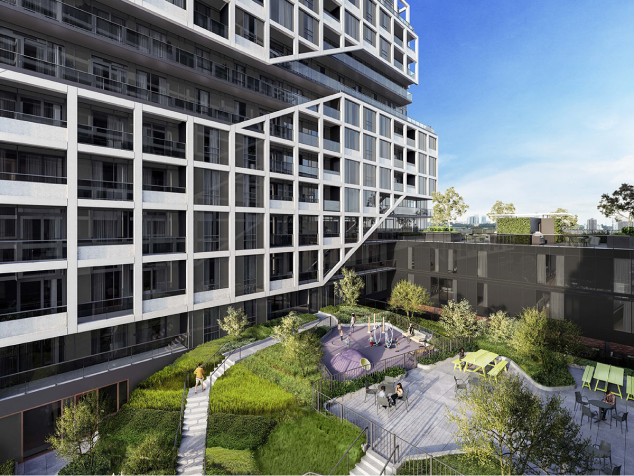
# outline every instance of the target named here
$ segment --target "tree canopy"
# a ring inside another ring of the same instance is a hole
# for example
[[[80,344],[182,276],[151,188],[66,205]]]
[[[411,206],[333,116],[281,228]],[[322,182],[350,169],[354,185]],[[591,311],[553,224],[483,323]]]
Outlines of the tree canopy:
[[[414,313],[419,312],[423,306],[430,306],[431,302],[427,290],[421,286],[411,283],[407,280],[401,280],[393,287],[389,302],[389,306],[393,309],[400,309],[404,311],[410,319]]]
[[[225,331],[228,335],[238,338],[248,325],[248,319],[243,309],[241,308],[236,309],[231,306],[227,310],[227,315],[218,323],[220,328]]]
[[[634,186],[624,183],[610,195],[606,194],[602,194],[600,202],[597,208],[605,217],[614,219],[620,221],[628,221],[628,226],[632,226],[634,222]]]
[[[575,228],[578,224],[578,215],[569,215],[565,216],[559,217],[563,229],[571,229]],[[553,213],[568,213],[568,209],[562,208],[557,208]]]
[[[464,199],[455,191],[454,187],[449,187],[444,193],[438,192],[432,192],[433,212],[433,216],[430,221],[432,225],[442,225],[449,224],[465,214],[469,207],[464,201]]]
[[[361,293],[361,291],[365,286],[362,278],[358,277],[353,269],[343,268],[342,270],[343,278],[334,284],[335,295],[341,299],[342,299],[345,304],[352,306],[356,305]]]
[[[487,214],[487,217],[493,222],[497,222],[497,217],[491,215],[506,214],[514,214],[516,210],[514,204],[510,202],[506,204],[499,200],[492,206],[490,213]]]
[[[448,334],[453,337],[477,337],[482,331],[482,327],[478,321],[475,312],[468,301],[464,299],[458,302],[454,301],[450,301],[442,307],[440,318]]]

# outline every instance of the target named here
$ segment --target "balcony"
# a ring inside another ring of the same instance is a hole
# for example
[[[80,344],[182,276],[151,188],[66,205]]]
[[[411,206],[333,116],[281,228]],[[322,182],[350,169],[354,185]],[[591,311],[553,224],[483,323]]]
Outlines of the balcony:
[[[280,194],[275,194],[270,196],[270,200],[274,201],[278,201],[293,202],[294,198],[292,195]]]
[[[200,27],[224,38],[228,40],[228,26],[205,15],[198,11],[194,11],[194,24]]]
[[[152,237],[143,239],[142,251],[144,255],[177,253],[184,253],[185,249],[186,237]]]
[[[430,218],[432,215],[432,210],[427,208],[417,207],[397,206],[392,213],[396,216],[409,217],[413,217]]]
[[[319,147],[319,138],[317,135],[304,132],[300,131],[299,134],[299,142],[303,144],[315,147]]]
[[[123,201],[133,201],[133,185],[132,183],[78,179],[78,199],[104,200]]]
[[[0,241],[0,263],[33,261],[56,260],[66,259],[67,255],[67,244],[65,239],[63,240],[4,240]]]
[[[324,104],[323,107],[323,111],[324,115],[330,117],[334,119],[339,120],[340,116],[340,111]]]
[[[253,281],[249,281],[245,282],[236,284],[236,296],[251,294],[257,293],[259,292],[263,292],[263,287],[259,286]]]
[[[410,147],[415,148],[416,146],[415,139],[407,137],[407,145]]]
[[[394,191],[401,192],[402,192],[404,188],[403,183],[394,182]]]
[[[408,76],[414,78],[415,76],[415,71],[413,71],[408,68],[407,71]]]
[[[323,141],[323,148],[330,151],[336,152],[340,152],[340,143],[329,139],[324,138]]]
[[[270,124],[270,135],[276,137],[281,138],[287,140],[293,140],[293,131],[292,127],[282,126],[275,124]]]
[[[293,175],[293,164],[290,162],[286,162],[275,160],[270,160],[270,171],[276,173],[291,175]]]
[[[299,176],[304,177],[317,179],[319,175],[318,171],[318,167],[316,167],[300,164],[299,167]]]
[[[123,150],[133,150],[133,134],[121,131],[117,131],[83,124],[78,124],[78,142],[80,143]]]
[[[316,245],[319,243],[318,238],[318,234],[316,233],[300,233],[299,238],[299,245],[302,246],[309,246]]]
[[[318,279],[318,270],[311,270],[309,271],[300,272],[299,275],[299,282],[300,284],[304,284],[317,281]]]
[[[341,211],[340,210],[340,201],[330,200],[324,200],[324,211],[337,212]]]
[[[341,181],[341,176],[339,171],[326,169],[323,173],[323,179],[324,181],[340,183]]]
[[[46,117],[46,116],[26,114],[24,113],[8,110],[0,109],[0,117],[33,123],[65,128],[67,125],[67,121]]]
[[[121,297],[78,304],[78,317],[84,322],[89,322],[98,319],[104,319],[112,317],[116,317],[127,314],[131,314],[133,309],[133,296],[128,296],[126,297]],[[86,319],[94,316],[95,319]]]
[[[162,139],[147,136],[143,136],[143,152],[145,153],[163,156],[167,156],[177,158],[185,158],[186,144],[184,143]]]
[[[270,247],[289,247],[293,246],[293,234],[272,234],[270,237]]]
[[[64,305],[52,307],[18,311],[0,314],[0,323],[5,322],[9,322],[17,320],[31,318],[41,316],[58,314],[67,312],[67,307],[68,306]]]

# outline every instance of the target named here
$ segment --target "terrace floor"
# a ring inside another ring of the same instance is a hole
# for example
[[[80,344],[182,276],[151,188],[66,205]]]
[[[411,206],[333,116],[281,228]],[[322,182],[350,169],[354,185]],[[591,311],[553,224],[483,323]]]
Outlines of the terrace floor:
[[[365,403],[365,392],[363,389],[338,400],[346,407],[428,453],[442,454],[453,452],[458,449],[454,442],[453,433],[456,427],[446,419],[447,409],[451,410],[456,407],[454,377],[464,378],[475,374],[452,369],[454,364],[444,363],[430,370],[415,369],[408,372],[407,376],[402,382],[405,389],[409,389],[409,412],[403,402],[399,402],[396,410],[392,410],[389,417],[386,409],[380,408],[377,416],[373,395],[369,395]],[[634,470],[634,452],[632,443],[627,443],[627,433],[624,425],[622,434],[620,425],[615,427],[616,421],[610,429],[608,413],[606,422],[598,424],[593,422],[591,430],[586,418],[582,427],[584,435],[591,438],[591,444],[598,444],[602,440],[611,444],[613,465],[622,465],[621,474],[632,474]],[[575,395],[574,391],[559,392],[565,405],[573,414],[574,420],[579,423],[581,418],[580,407],[574,412]],[[634,410],[634,402],[627,402],[617,396],[617,408],[619,412]],[[591,391],[585,388],[582,394],[589,399],[603,399],[605,393]],[[570,369],[577,382],[577,389],[581,389],[583,370],[578,369]],[[552,392],[544,392],[529,384],[535,393],[542,396],[552,395]],[[591,407],[594,412],[599,410],[595,407]],[[338,410],[332,408],[336,415]]]

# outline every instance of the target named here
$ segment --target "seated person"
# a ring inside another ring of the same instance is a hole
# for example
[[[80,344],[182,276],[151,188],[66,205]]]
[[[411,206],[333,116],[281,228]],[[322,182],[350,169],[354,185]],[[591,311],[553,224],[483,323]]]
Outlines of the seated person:
[[[396,400],[400,398],[402,399],[403,397],[404,390],[401,383],[398,383],[396,386],[395,393],[390,396],[392,404],[392,405],[396,405]]]
[[[461,348],[459,352],[458,359],[461,361],[463,361],[465,357],[465,353],[464,348]],[[462,370],[463,365],[466,365],[465,361],[460,363],[460,367]]]
[[[612,393],[612,392],[608,390],[604,399],[603,398],[603,402],[610,404],[613,409],[615,406],[615,397]],[[605,420],[606,419],[606,415],[607,409],[600,409],[601,411],[601,420]]]
[[[378,394],[377,393],[377,397],[382,398],[386,397],[387,395],[385,389],[386,391],[386,387],[383,385],[380,390]]]

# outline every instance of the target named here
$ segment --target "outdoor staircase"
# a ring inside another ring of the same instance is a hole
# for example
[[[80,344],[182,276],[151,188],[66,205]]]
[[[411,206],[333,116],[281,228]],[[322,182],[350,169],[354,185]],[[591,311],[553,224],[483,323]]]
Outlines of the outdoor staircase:
[[[350,475],[359,476],[373,476],[380,475],[386,463],[386,459],[382,457],[369,448],[358,464],[354,468],[350,470]],[[393,464],[388,464],[384,474],[388,475],[395,474]]]
[[[178,454],[177,467],[177,475],[202,475],[205,452],[205,442],[209,402],[209,391],[214,382],[228,370],[236,362],[226,357],[223,362],[204,380],[205,391],[201,393],[199,385],[198,393],[194,393],[194,388],[190,388],[187,397],[187,403],[184,412],[181,443]]]

